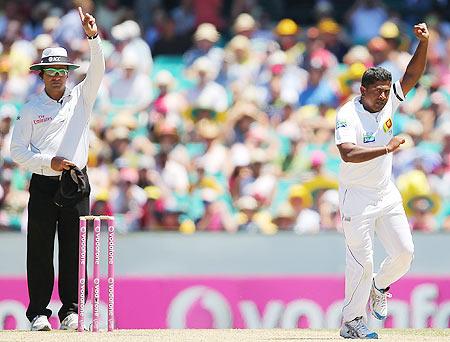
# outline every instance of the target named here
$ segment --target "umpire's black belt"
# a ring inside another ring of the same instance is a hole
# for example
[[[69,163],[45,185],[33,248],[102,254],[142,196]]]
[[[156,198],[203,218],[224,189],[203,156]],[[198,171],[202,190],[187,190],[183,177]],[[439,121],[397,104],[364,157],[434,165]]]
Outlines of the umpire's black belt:
[[[47,179],[55,180],[56,181],[60,181],[61,179],[61,175],[53,176],[40,175],[40,174],[33,173],[34,177],[41,178],[41,177]],[[86,174],[87,170],[86,165],[81,171]]]

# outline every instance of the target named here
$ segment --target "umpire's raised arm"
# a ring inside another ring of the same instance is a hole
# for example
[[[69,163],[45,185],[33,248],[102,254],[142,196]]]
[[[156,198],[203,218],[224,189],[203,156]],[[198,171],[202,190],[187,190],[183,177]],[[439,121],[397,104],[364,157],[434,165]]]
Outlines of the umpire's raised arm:
[[[87,106],[92,106],[96,98],[105,70],[105,62],[103,52],[101,46],[101,40],[98,34],[98,31],[95,19],[90,13],[83,13],[82,7],[78,7],[80,17],[83,28],[88,38],[90,49],[90,64],[84,81],[80,84],[81,90],[81,95]]]

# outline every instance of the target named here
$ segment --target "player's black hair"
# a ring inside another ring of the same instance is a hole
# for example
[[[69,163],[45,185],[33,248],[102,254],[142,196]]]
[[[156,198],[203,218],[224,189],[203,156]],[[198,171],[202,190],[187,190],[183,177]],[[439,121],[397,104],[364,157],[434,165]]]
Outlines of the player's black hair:
[[[362,86],[366,87],[366,88],[372,84],[373,84],[378,81],[392,81],[392,77],[391,73],[387,70],[381,67],[371,67],[365,71],[362,77],[361,84]]]

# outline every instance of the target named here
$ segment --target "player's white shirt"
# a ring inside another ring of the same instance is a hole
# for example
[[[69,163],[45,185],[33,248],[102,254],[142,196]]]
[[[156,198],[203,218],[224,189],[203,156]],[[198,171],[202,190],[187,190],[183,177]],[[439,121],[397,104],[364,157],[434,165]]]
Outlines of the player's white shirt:
[[[353,143],[358,146],[369,147],[386,146],[393,136],[393,115],[400,103],[405,99],[399,81],[392,84],[388,101],[381,111],[376,113],[371,113],[365,110],[360,102],[360,95],[343,105],[338,111],[336,119],[335,140],[336,145],[344,143]],[[340,186],[347,188],[357,186],[376,190],[385,189],[390,183],[392,168],[392,152],[365,162],[357,163],[348,163],[343,161],[340,168],[339,179]]]

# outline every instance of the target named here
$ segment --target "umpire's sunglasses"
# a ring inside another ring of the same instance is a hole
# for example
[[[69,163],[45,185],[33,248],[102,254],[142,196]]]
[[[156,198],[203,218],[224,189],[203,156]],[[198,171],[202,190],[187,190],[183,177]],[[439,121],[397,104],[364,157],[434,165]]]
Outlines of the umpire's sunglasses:
[[[69,71],[66,69],[47,68],[43,69],[43,71],[46,75],[47,75],[51,77],[58,76],[67,76]]]

